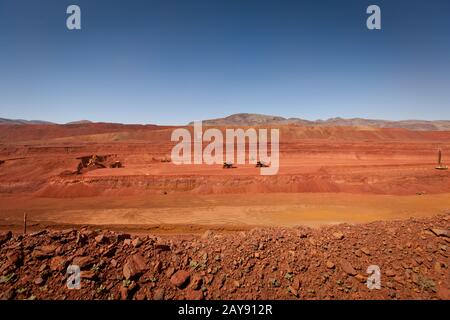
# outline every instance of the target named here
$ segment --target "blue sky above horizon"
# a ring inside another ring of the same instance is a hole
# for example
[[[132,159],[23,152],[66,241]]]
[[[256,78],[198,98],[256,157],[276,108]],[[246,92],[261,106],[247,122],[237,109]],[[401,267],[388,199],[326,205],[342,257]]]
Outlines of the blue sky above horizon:
[[[450,1],[444,0],[344,0],[273,1],[265,0],[46,0],[39,1],[0,0],[0,117],[44,120],[62,123],[83,119],[95,121],[133,123],[182,124],[195,120],[221,117],[234,113],[260,113],[313,120],[340,117],[348,118],[357,117],[395,120],[412,119],[450,119]],[[71,4],[80,5],[82,12],[82,31],[69,31],[66,27],[66,7]],[[369,31],[366,27],[366,7],[371,4],[380,5],[382,12],[382,31]]]

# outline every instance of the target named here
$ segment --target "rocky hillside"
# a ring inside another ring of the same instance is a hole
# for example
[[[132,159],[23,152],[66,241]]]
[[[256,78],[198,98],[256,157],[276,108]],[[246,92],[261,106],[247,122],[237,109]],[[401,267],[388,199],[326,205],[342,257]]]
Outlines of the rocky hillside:
[[[250,299],[450,299],[450,213],[428,219],[384,222],[356,225],[340,225],[319,229],[300,228],[288,229],[254,229],[248,232],[221,234],[208,231],[201,236],[138,236],[101,230],[90,229],[55,231],[45,230],[23,236],[5,232],[0,234],[0,290],[2,299]],[[66,285],[67,280],[66,271],[70,264],[79,266],[81,270],[81,288],[69,290]],[[367,268],[371,265],[378,265],[381,271],[381,289],[371,289],[367,287]]]

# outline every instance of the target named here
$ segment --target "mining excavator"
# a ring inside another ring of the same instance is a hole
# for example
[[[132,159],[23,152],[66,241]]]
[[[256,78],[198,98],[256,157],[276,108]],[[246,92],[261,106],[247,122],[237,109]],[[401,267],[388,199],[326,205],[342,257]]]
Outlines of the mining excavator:
[[[89,167],[98,167],[103,168],[107,167],[101,162],[103,162],[107,159],[103,159],[106,157],[102,157],[95,155],[93,155],[89,160],[88,164],[86,165]]]
[[[83,171],[93,170],[103,168],[123,168],[123,164],[119,161],[114,159],[117,157],[114,155],[95,155],[78,157],[77,159],[80,161],[77,167],[76,173],[79,174],[83,173]]]
[[[80,160],[80,161],[77,167],[77,174],[81,174],[83,170],[84,169],[91,170],[97,168],[103,168],[107,167],[102,163],[104,161],[104,157],[99,156],[95,155],[90,155],[92,156],[85,156],[76,158]]]
[[[441,170],[447,170],[448,168],[447,166],[442,163],[442,152],[439,148],[438,153],[438,166],[435,167],[436,169]]]

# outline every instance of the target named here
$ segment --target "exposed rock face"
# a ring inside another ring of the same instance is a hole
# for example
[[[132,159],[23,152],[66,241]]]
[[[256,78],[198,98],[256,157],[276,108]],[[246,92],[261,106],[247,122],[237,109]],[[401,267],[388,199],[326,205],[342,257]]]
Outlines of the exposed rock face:
[[[285,229],[281,228],[255,229],[247,232],[225,233],[215,232],[206,236],[197,235],[169,236],[133,236],[106,231],[71,230],[63,231],[44,231],[24,236],[0,233],[0,299],[152,299],[156,300],[171,299],[433,299],[450,299],[450,256],[448,232],[450,228],[450,214],[426,219],[411,219],[403,221],[377,222],[352,226],[338,225],[317,229],[301,228]],[[67,267],[71,264],[80,266],[81,290],[67,290]],[[368,273],[368,266],[378,266],[381,273],[381,289],[369,289],[367,283],[372,275]]]

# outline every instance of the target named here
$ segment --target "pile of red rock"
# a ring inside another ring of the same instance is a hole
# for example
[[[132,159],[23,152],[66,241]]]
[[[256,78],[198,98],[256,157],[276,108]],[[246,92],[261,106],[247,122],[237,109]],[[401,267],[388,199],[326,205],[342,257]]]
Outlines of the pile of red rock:
[[[0,294],[3,299],[263,299],[450,299],[450,214],[433,218],[351,225],[343,224],[319,229],[299,228],[286,229],[274,228],[223,234],[208,231],[201,236],[139,236],[85,228],[78,230],[51,231],[46,230],[24,236],[14,235],[10,232],[0,234]],[[68,289],[68,265],[76,265],[80,267],[81,289]],[[381,273],[381,289],[369,289],[367,282],[369,266],[378,266]]]

